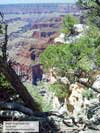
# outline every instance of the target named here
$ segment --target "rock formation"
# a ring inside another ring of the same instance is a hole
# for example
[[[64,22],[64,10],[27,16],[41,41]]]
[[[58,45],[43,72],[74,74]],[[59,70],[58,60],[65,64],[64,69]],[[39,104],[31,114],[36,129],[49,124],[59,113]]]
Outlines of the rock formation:
[[[73,32],[68,36],[66,34],[62,33],[56,38],[54,40],[55,43],[63,43],[64,45],[64,43],[68,44],[73,43],[77,40],[83,36],[84,36],[85,29],[86,31],[88,28],[88,26],[81,24],[75,24],[72,29]]]

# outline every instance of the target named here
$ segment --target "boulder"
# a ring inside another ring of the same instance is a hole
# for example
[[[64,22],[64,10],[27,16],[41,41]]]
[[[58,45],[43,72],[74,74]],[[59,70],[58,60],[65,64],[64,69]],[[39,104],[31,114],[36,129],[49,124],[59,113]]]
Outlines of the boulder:
[[[79,81],[83,83],[86,83],[90,80],[87,78],[80,78]]]
[[[67,77],[59,77],[59,80],[64,84],[68,84],[69,86],[70,82]]]
[[[71,114],[74,118],[78,119],[78,117],[83,115],[85,112],[84,113],[85,109],[85,108],[88,103],[89,102],[84,102],[83,94],[84,90],[84,88],[81,84],[77,83],[73,84],[71,84],[69,89],[70,91],[70,96],[68,97],[67,106],[69,113],[71,113]]]
[[[54,43],[64,43],[65,42],[64,37],[65,39],[65,34],[63,33],[61,33],[58,37],[54,39]]]
[[[76,33],[80,33],[84,32],[84,29],[88,29],[88,26],[87,26],[83,24],[75,24],[73,27],[73,31]]]
[[[75,34],[77,33],[71,35],[65,39],[67,41],[63,42],[67,44],[73,43],[77,40],[81,38],[83,35],[83,33]]]
[[[100,91],[100,75],[97,75],[95,80],[92,86],[94,88],[99,91]]]

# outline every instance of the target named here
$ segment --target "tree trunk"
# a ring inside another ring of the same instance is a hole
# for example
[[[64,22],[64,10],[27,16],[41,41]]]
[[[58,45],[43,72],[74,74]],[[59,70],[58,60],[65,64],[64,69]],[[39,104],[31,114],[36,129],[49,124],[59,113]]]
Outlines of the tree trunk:
[[[26,106],[30,108],[34,111],[41,111],[40,105],[37,103],[35,101],[29,93],[25,86],[23,85],[15,71],[7,64],[9,63],[4,62],[2,57],[0,55],[0,72],[2,72],[7,79],[11,84],[14,89],[15,89],[22,99]]]

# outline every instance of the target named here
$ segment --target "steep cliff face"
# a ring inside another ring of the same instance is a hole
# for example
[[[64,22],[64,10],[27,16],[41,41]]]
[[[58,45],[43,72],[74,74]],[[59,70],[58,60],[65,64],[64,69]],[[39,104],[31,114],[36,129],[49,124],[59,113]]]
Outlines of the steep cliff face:
[[[44,30],[37,30],[33,32],[32,37],[36,39],[50,38],[52,38],[53,35],[54,37],[56,33],[57,35],[57,29],[48,29]]]
[[[13,66],[13,67],[19,76],[20,75],[28,75],[27,77],[27,81],[28,80],[32,82],[32,66],[34,63],[33,64],[34,60],[36,64],[37,63],[39,63],[39,56],[48,46],[49,45],[53,44],[53,42],[54,38],[58,35],[56,34],[55,34],[50,37],[42,38],[38,38],[37,34],[36,32],[36,37],[34,34],[35,40],[33,41],[34,40],[30,40],[26,39],[15,43],[15,46],[12,45],[11,49],[12,47],[13,51],[12,49],[10,55],[11,60],[12,60],[16,63]]]
[[[38,39],[36,38],[40,38],[40,32],[38,31],[34,31],[32,35],[32,37]]]

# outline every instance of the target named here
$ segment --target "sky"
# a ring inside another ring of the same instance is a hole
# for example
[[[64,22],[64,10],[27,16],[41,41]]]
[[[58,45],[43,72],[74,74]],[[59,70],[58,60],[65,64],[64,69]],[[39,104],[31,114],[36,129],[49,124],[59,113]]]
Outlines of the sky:
[[[78,1],[76,0],[0,0],[0,4],[10,4],[23,3],[72,3]]]

